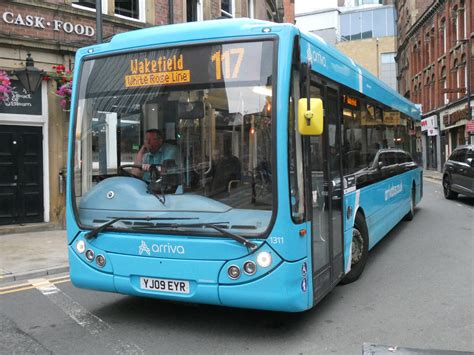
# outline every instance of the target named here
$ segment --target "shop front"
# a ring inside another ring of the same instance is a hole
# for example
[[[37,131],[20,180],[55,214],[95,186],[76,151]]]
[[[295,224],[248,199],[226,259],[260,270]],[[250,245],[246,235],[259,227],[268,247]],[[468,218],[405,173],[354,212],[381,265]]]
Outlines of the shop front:
[[[421,120],[421,130],[423,138],[423,147],[424,145],[423,154],[424,168],[426,169],[442,171],[441,170],[440,133],[438,127],[438,118],[436,114],[427,117]]]
[[[0,2],[0,75],[6,80],[0,80],[0,225],[7,225],[48,222],[54,225],[64,227],[65,215],[65,193],[64,178],[66,170],[70,91],[75,53],[78,48],[95,43],[95,12],[68,4],[56,5],[46,2]],[[104,19],[103,28],[104,37],[108,37],[116,33],[132,30],[146,26],[145,22],[130,21],[121,16],[110,16]],[[20,76],[29,67],[40,73],[37,87],[33,89]]]
[[[440,112],[441,122],[441,130],[445,137],[444,149],[448,157],[455,148],[462,145],[468,144],[469,140],[469,132],[466,126],[468,122],[468,118],[469,110],[466,102],[464,104],[455,106]]]

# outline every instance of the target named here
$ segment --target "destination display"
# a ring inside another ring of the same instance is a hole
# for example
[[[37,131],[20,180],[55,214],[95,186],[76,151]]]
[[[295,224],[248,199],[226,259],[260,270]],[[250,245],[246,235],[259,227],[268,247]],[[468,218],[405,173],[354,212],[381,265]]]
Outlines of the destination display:
[[[273,42],[268,41],[229,43],[202,46],[193,46],[131,53],[88,61],[84,65],[84,73],[89,73],[87,88],[87,97],[107,92],[150,87],[184,85],[204,85],[224,83],[247,83],[251,85],[268,85],[272,66],[267,63],[273,60]]]

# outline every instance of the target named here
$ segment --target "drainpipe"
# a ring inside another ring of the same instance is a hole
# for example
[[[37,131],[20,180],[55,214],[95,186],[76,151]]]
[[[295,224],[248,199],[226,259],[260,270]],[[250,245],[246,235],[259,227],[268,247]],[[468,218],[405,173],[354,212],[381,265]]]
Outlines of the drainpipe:
[[[467,91],[468,115],[468,122],[474,119],[472,117],[471,97],[472,93],[471,88],[471,77],[472,47],[471,34],[466,34],[470,36],[467,40],[468,53],[467,54],[467,64],[466,62],[467,68],[467,84],[466,82],[467,87]],[[470,132],[468,136],[468,140],[469,139],[469,137],[472,142],[472,137],[474,136],[474,132]],[[470,142],[468,141],[468,143],[472,143]]]
[[[168,24],[173,24],[174,22],[174,11],[173,13],[174,7],[173,0],[168,0]]]
[[[103,42],[102,31],[102,8],[101,4],[102,0],[96,0],[96,41],[97,43],[101,43]]]
[[[376,71],[377,75],[377,78],[380,78],[380,74],[379,72],[380,70],[379,65],[380,67],[379,58],[379,40],[377,36],[376,41],[376,63],[377,67]]]

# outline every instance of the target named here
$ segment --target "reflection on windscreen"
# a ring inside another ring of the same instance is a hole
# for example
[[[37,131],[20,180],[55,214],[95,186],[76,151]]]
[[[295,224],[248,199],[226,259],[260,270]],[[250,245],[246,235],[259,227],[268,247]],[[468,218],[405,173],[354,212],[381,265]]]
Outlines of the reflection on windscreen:
[[[214,217],[220,212],[231,225],[247,225],[241,219],[246,219],[250,227],[261,232],[269,224],[272,209],[272,134],[272,42],[248,42],[183,48],[134,53],[88,61],[83,66],[79,92],[74,166],[75,176],[75,194],[81,223],[90,225],[119,216],[149,216],[156,212],[176,216],[197,214],[201,222],[223,221],[222,216]]]

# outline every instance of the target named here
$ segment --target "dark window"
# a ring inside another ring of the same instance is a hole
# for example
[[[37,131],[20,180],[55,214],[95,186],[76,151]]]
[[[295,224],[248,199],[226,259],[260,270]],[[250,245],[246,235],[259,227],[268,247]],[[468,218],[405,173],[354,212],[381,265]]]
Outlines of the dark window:
[[[454,151],[450,157],[449,160],[460,162],[464,162],[464,159],[466,155],[467,149],[460,149],[455,151]]]
[[[221,15],[227,17],[233,17],[232,0],[221,0]]]
[[[139,0],[115,0],[115,14],[133,18],[135,19],[139,19]]]
[[[197,21],[197,0],[187,0],[187,22],[190,22]]]
[[[409,163],[413,162],[413,158],[412,157],[409,153],[405,152],[404,153],[406,162],[411,162]]]
[[[73,0],[72,3],[72,4],[90,8],[93,9],[97,8],[96,7],[96,0]]]
[[[395,153],[396,157],[396,162],[399,164],[405,163],[406,162],[406,158],[403,152],[397,152]]]
[[[384,154],[383,153],[384,159],[384,166],[388,166],[397,164],[397,153],[395,152],[388,152]]]
[[[472,158],[470,159],[474,159],[474,150],[470,150],[467,152],[466,159],[467,162],[467,159]]]

